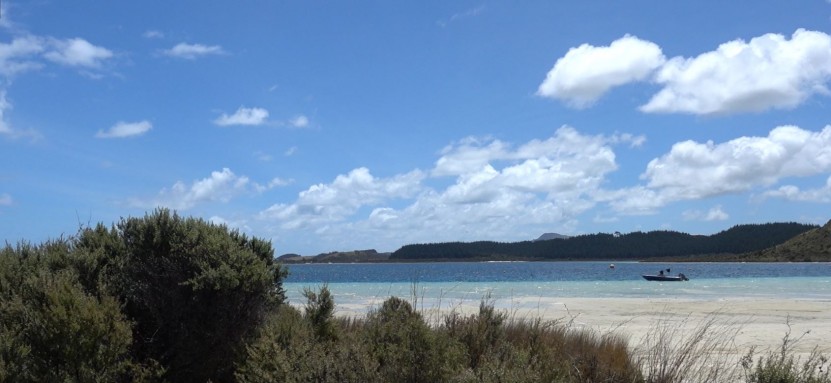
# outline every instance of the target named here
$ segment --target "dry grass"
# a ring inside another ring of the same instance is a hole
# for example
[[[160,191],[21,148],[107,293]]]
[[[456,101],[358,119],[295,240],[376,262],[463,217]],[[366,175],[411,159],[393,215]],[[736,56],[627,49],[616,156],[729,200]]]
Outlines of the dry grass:
[[[742,323],[719,319],[718,313],[711,313],[702,319],[696,320],[689,316],[681,318],[667,314],[658,319],[653,330],[643,337],[634,351],[647,382],[661,383],[680,382],[732,382],[739,376],[738,349],[733,341],[742,327]]]
[[[333,342],[322,348],[313,346],[315,339],[295,340],[294,344],[310,344],[307,348],[320,353],[319,357],[331,361],[314,376],[332,375],[328,371],[348,372],[354,363],[364,367],[361,377],[365,381],[506,382],[617,382],[674,383],[679,382],[830,383],[827,357],[816,351],[803,361],[795,357],[794,346],[802,338],[785,334],[781,348],[757,356],[753,350],[743,356],[735,342],[737,335],[747,323],[732,319],[720,312],[713,312],[702,318],[662,313],[649,332],[634,345],[620,331],[626,323],[602,333],[582,326],[570,312],[560,320],[545,320],[531,314],[519,315],[517,310],[498,310],[488,293],[482,298],[476,311],[469,310],[471,304],[453,306],[448,312],[425,306],[423,296],[414,283],[409,301],[392,298],[365,316],[331,317],[340,336],[331,337]],[[272,355],[251,355],[265,361],[274,360]],[[419,369],[410,368],[417,359]],[[327,355],[340,349],[338,355]]]

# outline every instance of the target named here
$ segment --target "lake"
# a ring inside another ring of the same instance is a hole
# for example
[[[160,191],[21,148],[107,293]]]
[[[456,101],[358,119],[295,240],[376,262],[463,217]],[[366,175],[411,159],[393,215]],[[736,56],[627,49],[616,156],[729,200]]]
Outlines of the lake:
[[[614,262],[615,268],[610,268],[610,262],[493,262],[447,263],[312,264],[288,265],[290,274],[284,285],[290,302],[294,304],[305,302],[301,291],[306,287],[315,289],[327,283],[338,307],[361,311],[378,304],[392,295],[410,299],[415,294],[426,307],[440,307],[462,302],[478,301],[487,295],[491,296],[495,305],[500,308],[518,308],[527,307],[544,298],[671,298],[701,300],[772,298],[831,300],[831,263],[660,263]],[[671,276],[681,272],[691,279],[687,282],[649,282],[642,279],[640,274],[655,274],[661,269],[671,268]]]

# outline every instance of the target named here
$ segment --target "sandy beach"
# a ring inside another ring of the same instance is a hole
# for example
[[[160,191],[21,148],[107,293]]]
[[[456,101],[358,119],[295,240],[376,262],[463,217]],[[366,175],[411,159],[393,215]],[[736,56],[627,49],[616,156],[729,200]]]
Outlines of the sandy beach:
[[[661,325],[676,329],[678,334],[689,333],[706,321],[712,320],[715,327],[734,335],[729,352],[743,354],[752,347],[761,352],[778,349],[782,346],[783,338],[790,330],[790,339],[802,338],[793,345],[792,351],[798,355],[808,355],[815,347],[824,352],[831,352],[831,300],[760,299],[689,300],[666,298],[542,298],[512,301],[509,308],[502,308],[514,318],[539,318],[553,320],[583,329],[588,329],[601,334],[614,333],[627,336],[634,347],[640,344]],[[477,312],[479,301],[470,300],[459,302],[444,302],[440,310],[435,307],[419,307],[426,316],[436,318],[439,314],[453,309],[466,313]],[[363,315],[367,307],[337,307],[338,315]],[[505,307],[505,302],[496,302],[498,307]]]
[[[735,348],[742,353],[754,346],[759,351],[781,348],[783,337],[790,331],[791,340],[801,337],[792,350],[798,354],[806,354],[816,347],[826,351],[831,350],[831,301],[778,299],[692,300],[624,298],[611,299],[597,298],[571,298],[567,299],[556,299],[545,311],[530,310],[525,313],[532,315],[537,311],[545,318],[569,321],[574,325],[594,330],[601,333],[614,332],[629,336],[636,343],[648,336],[660,322],[671,327],[676,325],[690,332],[706,320],[713,320],[716,326],[727,326],[736,329]]]

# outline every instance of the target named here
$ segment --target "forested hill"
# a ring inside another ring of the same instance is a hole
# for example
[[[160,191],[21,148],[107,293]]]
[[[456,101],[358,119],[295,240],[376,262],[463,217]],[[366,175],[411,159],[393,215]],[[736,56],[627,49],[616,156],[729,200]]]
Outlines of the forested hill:
[[[800,234],[781,244],[758,251],[754,251],[734,256],[724,256],[709,260],[739,261],[778,262],[827,262],[831,261],[831,220],[823,226]]]
[[[390,260],[463,260],[512,259],[541,260],[570,260],[625,259],[640,260],[658,257],[672,257],[711,254],[738,254],[758,251],[778,245],[802,233],[818,228],[818,226],[795,223],[768,223],[758,224],[738,225],[724,231],[708,236],[669,231],[635,232],[617,235],[602,233],[576,236],[563,239],[506,243],[486,241],[464,243],[460,242],[406,245],[391,254]]]

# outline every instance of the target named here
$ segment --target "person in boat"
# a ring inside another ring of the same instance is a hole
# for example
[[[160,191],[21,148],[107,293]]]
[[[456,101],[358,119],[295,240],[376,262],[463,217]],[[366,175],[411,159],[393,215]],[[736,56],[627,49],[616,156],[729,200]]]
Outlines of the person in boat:
[[[664,270],[662,270],[664,269],[660,270],[658,275],[660,276],[664,276]]]

